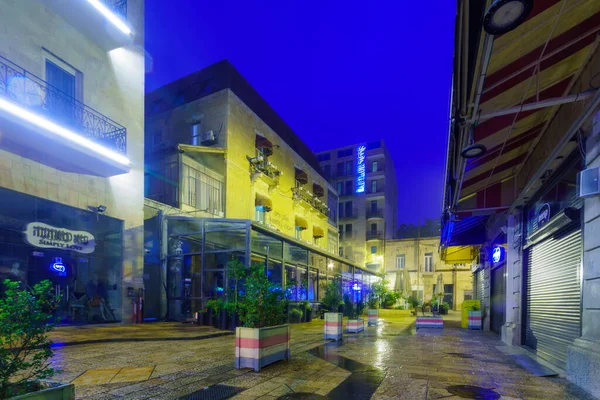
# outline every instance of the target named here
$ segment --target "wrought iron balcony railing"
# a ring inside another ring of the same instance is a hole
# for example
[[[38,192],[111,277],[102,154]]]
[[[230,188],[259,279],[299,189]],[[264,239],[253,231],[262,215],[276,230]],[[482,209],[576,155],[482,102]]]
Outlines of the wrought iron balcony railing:
[[[367,236],[367,240],[382,240],[383,238],[383,232],[379,231],[368,231],[366,235]]]
[[[367,218],[383,218],[383,211],[382,209],[378,209],[376,210],[369,210],[367,213]]]
[[[0,96],[5,98],[44,117],[72,130],[84,137],[119,153],[126,154],[126,128],[74,98],[65,93],[38,77],[1,56],[0,57]]]
[[[106,6],[113,10],[116,13],[122,17],[122,18],[127,19],[127,0],[102,0],[102,2],[106,4]]]

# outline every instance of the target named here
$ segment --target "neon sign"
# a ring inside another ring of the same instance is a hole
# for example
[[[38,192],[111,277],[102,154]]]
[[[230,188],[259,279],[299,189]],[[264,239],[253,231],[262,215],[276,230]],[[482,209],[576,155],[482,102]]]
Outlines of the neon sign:
[[[58,257],[57,257],[55,258],[54,258],[53,262],[50,266],[50,270],[60,276],[66,276],[66,267],[62,262],[62,258]]]
[[[502,261],[503,260],[504,250],[502,247],[498,246],[497,246],[493,248],[492,253],[492,259],[493,263],[498,263]]]
[[[354,283],[352,287],[353,290],[357,291],[361,291],[361,287],[358,283]]]
[[[357,149],[357,168],[356,189],[356,193],[365,193],[366,177],[366,167],[365,163],[366,155],[366,145],[360,145]]]

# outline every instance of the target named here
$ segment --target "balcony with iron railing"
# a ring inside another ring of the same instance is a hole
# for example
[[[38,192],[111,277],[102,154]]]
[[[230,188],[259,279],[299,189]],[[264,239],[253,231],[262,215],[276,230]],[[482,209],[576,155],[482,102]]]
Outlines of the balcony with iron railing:
[[[367,231],[366,238],[368,240],[383,240],[383,232],[381,231]]]
[[[383,218],[384,214],[384,213],[383,209],[379,209],[373,210],[374,209],[369,209],[367,212],[367,219],[370,219]]]
[[[343,213],[339,213],[339,220],[355,219],[358,218],[358,210],[356,209],[349,210],[343,209],[344,212]],[[351,212],[346,212],[349,211]]]
[[[92,108],[63,92],[42,79],[0,55],[0,123],[3,133],[3,138],[0,145],[4,149],[64,171],[103,176],[110,176],[128,172],[130,168],[126,155],[127,145],[127,133],[126,128]]]
[[[108,51],[134,43],[133,38],[134,33],[128,22],[128,4],[127,0],[67,0],[41,0],[50,10],[59,15],[67,22],[103,49]]]
[[[308,208],[310,208],[317,212],[323,217],[328,217],[329,213],[329,207],[325,203],[315,196],[307,189],[302,186],[297,186],[292,188],[293,197],[294,201],[296,201]]]

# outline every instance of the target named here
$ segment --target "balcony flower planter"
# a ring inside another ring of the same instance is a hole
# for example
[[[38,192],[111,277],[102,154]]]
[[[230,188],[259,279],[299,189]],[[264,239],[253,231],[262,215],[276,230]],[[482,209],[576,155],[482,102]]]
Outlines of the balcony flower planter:
[[[236,328],[236,358],[235,365],[237,369],[244,368],[251,368],[258,372],[265,366],[280,360],[288,360],[290,357],[290,326],[287,324],[272,327],[256,328],[248,328],[240,327]]]
[[[363,318],[359,318],[357,319],[348,319],[346,323],[346,331],[349,333],[358,333],[364,331],[364,320]]]
[[[379,310],[377,309],[368,309],[368,326],[377,326],[378,322],[379,314]]]
[[[44,389],[37,391],[24,394],[7,398],[10,400],[75,400],[75,388],[73,384],[64,384],[51,382],[47,383],[48,387]]]
[[[481,330],[482,320],[482,313],[479,309],[478,311],[468,311],[468,329],[473,330]]]
[[[342,323],[343,313],[324,313],[324,320],[325,318],[324,327],[324,338],[327,339],[341,340],[343,333]]]
[[[417,329],[424,328],[430,328],[443,329],[443,318],[440,316],[417,316],[416,323],[416,327]]]

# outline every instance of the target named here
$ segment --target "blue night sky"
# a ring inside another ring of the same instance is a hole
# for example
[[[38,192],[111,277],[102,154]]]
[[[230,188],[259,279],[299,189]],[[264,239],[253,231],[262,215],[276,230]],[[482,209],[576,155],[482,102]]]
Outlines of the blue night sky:
[[[385,139],[394,159],[398,179],[400,223],[415,223],[426,218],[438,218],[441,213],[452,65],[455,1],[439,0],[431,2],[413,1],[360,2],[281,0],[252,2],[239,0],[146,0],[146,51],[153,61],[145,78],[148,91],[223,59],[229,59],[233,64],[309,146],[315,151],[381,138]]]

